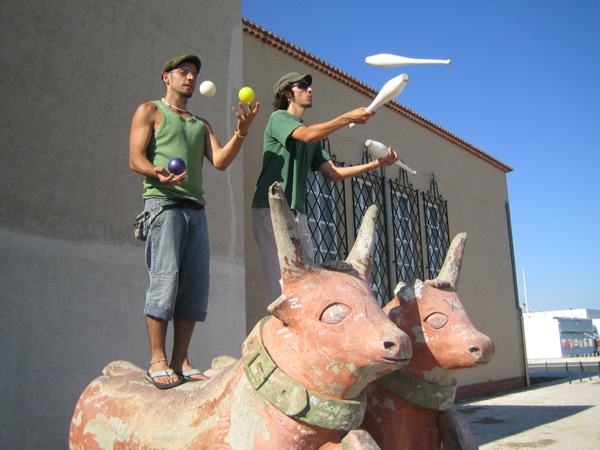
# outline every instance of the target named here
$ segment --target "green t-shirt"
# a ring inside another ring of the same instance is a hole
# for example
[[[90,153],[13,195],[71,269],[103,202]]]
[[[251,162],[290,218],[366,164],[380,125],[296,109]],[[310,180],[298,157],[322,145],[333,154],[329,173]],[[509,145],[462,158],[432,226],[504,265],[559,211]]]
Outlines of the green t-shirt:
[[[324,163],[331,159],[327,152],[323,148],[321,142],[308,144],[290,137],[294,130],[304,124],[302,119],[291,114],[284,110],[279,110],[272,113],[264,133],[263,165],[256,187],[252,207],[269,207],[268,198],[268,189],[276,180],[280,183],[290,208],[306,215],[306,188],[309,171],[315,171]]]
[[[156,166],[161,166],[168,170],[168,163],[173,158],[181,158],[186,164],[186,180],[178,186],[168,186],[155,177],[146,177],[143,185],[144,191],[143,198],[154,198],[187,199],[195,201],[201,205],[205,205],[202,172],[205,150],[206,127],[204,121],[198,117],[184,118],[172,111],[160,101],[152,101],[162,114],[162,122],[158,129],[152,136],[146,152],[147,159]]]

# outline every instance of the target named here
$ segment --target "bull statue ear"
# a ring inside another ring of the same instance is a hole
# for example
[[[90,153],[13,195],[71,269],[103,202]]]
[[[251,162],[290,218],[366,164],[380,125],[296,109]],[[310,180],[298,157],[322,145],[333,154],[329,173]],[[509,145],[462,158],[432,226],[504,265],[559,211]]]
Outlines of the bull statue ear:
[[[452,241],[447,253],[442,267],[439,273],[435,279],[426,281],[427,284],[437,288],[456,288],[458,283],[462,261],[465,243],[466,243],[467,234],[463,232],[456,235]]]
[[[311,258],[304,252],[300,243],[299,235],[293,214],[290,209],[279,182],[275,182],[269,189],[269,202],[275,238],[276,242],[281,273],[284,283],[287,280],[293,280],[305,275],[307,271],[313,270],[316,268]]]
[[[378,209],[376,205],[371,205],[367,210],[364,216],[356,239],[353,247],[350,253],[346,259],[346,262],[350,263],[354,269],[358,271],[360,277],[369,283],[371,272],[372,262],[375,245],[376,220],[378,213]]]
[[[414,287],[409,284],[401,281],[396,286],[394,290],[395,298],[399,299],[406,298],[412,300],[415,298],[415,294]]]

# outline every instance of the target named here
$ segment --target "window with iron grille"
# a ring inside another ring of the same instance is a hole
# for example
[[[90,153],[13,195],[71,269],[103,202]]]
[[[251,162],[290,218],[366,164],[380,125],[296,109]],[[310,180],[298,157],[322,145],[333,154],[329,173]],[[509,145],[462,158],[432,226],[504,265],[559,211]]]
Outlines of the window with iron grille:
[[[408,181],[407,171],[401,168],[399,179],[389,181],[391,209],[391,220],[394,244],[394,264],[397,283],[401,281],[408,282],[418,278],[423,280],[423,264],[418,193]]]
[[[348,253],[346,210],[345,206],[345,184],[343,180],[338,183],[330,182],[319,170],[309,174],[307,186],[307,217],[312,237],[313,247],[315,251],[315,263],[320,264],[328,260],[344,260]],[[329,141],[326,137],[323,141],[324,148],[330,153]],[[338,166],[343,166],[344,162],[338,162],[334,154],[331,160]]]
[[[356,237],[366,210],[375,203],[379,209],[376,224],[375,246],[371,277],[371,289],[382,306],[393,297],[393,289],[397,282],[403,281],[407,282],[417,278],[424,279],[424,244],[426,248],[428,278],[434,279],[441,269],[449,243],[449,232],[447,210],[447,202],[439,195],[437,183],[433,174],[428,193],[421,193],[423,212],[421,216],[418,190],[414,189],[408,181],[407,172],[401,168],[399,178],[389,181],[389,191],[385,185],[385,173],[382,168],[351,178],[352,204],[351,211],[353,215],[354,233]],[[307,188],[307,214],[315,252],[315,262],[319,264],[327,260],[344,260],[348,254],[346,210],[344,181],[332,183],[319,170],[309,176]],[[362,158],[363,164],[373,160],[365,148]],[[328,138],[323,139],[324,148],[331,154]],[[332,155],[333,162],[338,166],[344,166]],[[421,217],[425,236],[425,244],[422,237]],[[389,216],[387,195],[391,206]],[[390,224],[392,235],[387,232]],[[392,264],[395,269],[392,277]]]
[[[438,187],[433,174],[430,184],[430,190],[426,193],[422,193],[422,197],[424,213],[424,224],[426,237],[428,278],[433,279],[437,276],[442,266],[446,252],[449,246],[449,231],[447,209],[447,203],[438,192]]]
[[[371,287],[377,300],[383,305],[391,299],[393,295],[389,270],[390,266],[388,251],[388,227],[385,185],[385,178],[379,169],[364,173],[351,179],[355,238],[360,227],[364,215],[369,206],[375,204],[380,209],[376,222],[375,248],[373,256],[373,261],[371,277]],[[371,162],[371,157],[366,149],[362,156],[363,163]]]

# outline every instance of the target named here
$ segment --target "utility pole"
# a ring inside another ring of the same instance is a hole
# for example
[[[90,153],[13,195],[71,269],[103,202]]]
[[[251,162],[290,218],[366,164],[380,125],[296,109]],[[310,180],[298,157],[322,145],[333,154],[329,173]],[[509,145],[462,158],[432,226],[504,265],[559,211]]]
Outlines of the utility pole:
[[[525,305],[525,312],[528,313],[529,313],[528,303],[527,296],[526,283],[525,276],[524,267],[522,267],[522,272],[524,289]]]

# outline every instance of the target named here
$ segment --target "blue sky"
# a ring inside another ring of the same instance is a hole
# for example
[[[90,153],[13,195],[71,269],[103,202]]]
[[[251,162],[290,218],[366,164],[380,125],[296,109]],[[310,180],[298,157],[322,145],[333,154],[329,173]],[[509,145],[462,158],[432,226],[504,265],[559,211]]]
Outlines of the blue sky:
[[[536,311],[575,308],[600,308],[600,290],[589,280],[600,279],[600,181],[600,0],[409,1],[390,0],[352,1],[334,1],[242,0],[243,16],[378,90],[389,79],[405,71],[411,80],[397,101],[500,160],[515,170],[507,175],[520,301],[525,303],[522,268],[525,272],[528,306]],[[382,69],[364,64],[364,57],[378,53],[389,53],[416,58],[452,59],[452,65],[409,66],[391,69]]]

